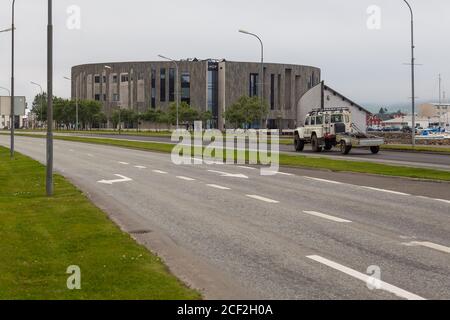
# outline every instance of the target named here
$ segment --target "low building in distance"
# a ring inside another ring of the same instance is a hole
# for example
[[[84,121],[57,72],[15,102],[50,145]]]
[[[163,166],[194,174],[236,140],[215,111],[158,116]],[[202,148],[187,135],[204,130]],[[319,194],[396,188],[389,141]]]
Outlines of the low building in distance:
[[[0,96],[0,130],[7,129],[11,128],[10,124],[11,106],[11,96]],[[25,126],[26,115],[25,114],[27,105],[25,97],[21,96],[16,96],[14,101],[15,101],[14,107],[15,109],[15,128],[17,129],[21,128]]]

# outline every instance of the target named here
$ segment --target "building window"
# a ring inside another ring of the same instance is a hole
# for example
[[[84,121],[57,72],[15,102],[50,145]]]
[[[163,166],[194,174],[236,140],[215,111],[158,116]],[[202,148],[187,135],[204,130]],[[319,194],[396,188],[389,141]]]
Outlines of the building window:
[[[100,82],[100,76],[99,75],[95,75],[94,78],[94,82],[97,84],[101,83]]]
[[[112,77],[112,81],[113,83],[117,83],[118,82],[118,78],[117,74],[114,74]]]
[[[190,105],[190,73],[183,73],[181,76],[181,101],[184,102],[185,102]]]
[[[175,69],[171,68],[169,70],[169,101],[171,102],[175,101]]]
[[[160,69],[160,100],[161,102],[165,102],[166,100],[166,70],[167,69],[164,68]]]
[[[156,69],[152,69],[151,72],[151,108],[155,109],[156,107]]]
[[[271,110],[275,110],[275,74],[271,74],[270,96],[270,104]]]
[[[213,119],[208,125],[209,130],[213,128],[218,128],[218,119],[219,115],[218,100],[218,63],[208,62],[208,81],[207,85],[208,91],[208,110],[213,114]]]
[[[249,84],[250,82],[249,89],[249,96],[251,97],[258,96],[258,81],[259,75],[254,73],[250,74],[250,79]]]
[[[141,71],[139,74],[138,72],[138,82],[140,80],[144,80],[144,75]]]
[[[95,94],[95,99],[94,97],[95,101],[100,101],[100,94]]]
[[[113,102],[119,102],[120,100],[120,95],[118,94],[113,94]]]
[[[106,78],[107,80],[106,75],[105,75],[103,76],[102,77],[102,83],[106,83],[107,82]]]
[[[129,77],[128,74],[123,74],[121,77],[121,81],[122,83],[127,82],[129,81]]]
[[[103,94],[103,101],[106,101],[107,99],[107,98],[106,94]]]

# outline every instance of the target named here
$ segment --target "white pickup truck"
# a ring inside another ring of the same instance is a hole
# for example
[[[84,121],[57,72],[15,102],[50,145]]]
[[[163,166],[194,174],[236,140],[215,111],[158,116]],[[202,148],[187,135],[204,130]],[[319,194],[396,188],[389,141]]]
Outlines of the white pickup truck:
[[[367,134],[358,129],[356,125],[352,123],[350,110],[347,108],[330,108],[312,111],[306,117],[304,126],[296,129],[294,133],[295,141],[295,148],[297,152],[303,151],[306,144],[311,143],[313,152],[321,152],[323,149],[329,151],[334,147],[339,146],[342,153],[346,155],[354,148],[369,148],[373,154],[377,154],[380,150],[380,146],[384,144],[384,139]]]

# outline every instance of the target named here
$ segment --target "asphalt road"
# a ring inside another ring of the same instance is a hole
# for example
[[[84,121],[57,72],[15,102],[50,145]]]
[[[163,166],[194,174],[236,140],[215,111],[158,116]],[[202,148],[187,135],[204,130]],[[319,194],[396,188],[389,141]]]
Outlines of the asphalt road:
[[[419,167],[441,169],[450,171],[450,155],[440,154],[423,153],[403,152],[382,150],[378,155],[373,155],[368,149],[353,149],[350,155],[344,156],[340,153],[338,149],[334,149],[328,152],[323,152],[319,154],[312,152],[310,147],[306,145],[305,152],[301,153],[296,153],[293,146],[280,145],[280,152],[295,155],[304,155],[314,157],[322,157],[335,159],[361,161],[365,161],[398,165],[403,165]],[[131,136],[127,135],[106,135],[96,134],[92,135],[83,135],[88,137],[109,138],[140,141],[152,141],[164,143],[171,143],[170,138],[166,137]]]
[[[223,165],[204,165],[177,166],[171,162],[170,155],[55,140],[55,168],[79,187],[100,207],[109,213],[112,219],[144,245],[161,256],[176,275],[189,284],[204,291],[207,298],[258,299],[450,299],[450,184],[436,183],[362,175],[291,169],[269,177],[260,175],[258,168]],[[45,158],[45,141],[17,136],[17,150],[42,162]],[[380,272],[381,282],[373,282],[367,271]],[[0,136],[0,144],[8,147],[8,136]],[[377,285],[377,290],[367,284]]]

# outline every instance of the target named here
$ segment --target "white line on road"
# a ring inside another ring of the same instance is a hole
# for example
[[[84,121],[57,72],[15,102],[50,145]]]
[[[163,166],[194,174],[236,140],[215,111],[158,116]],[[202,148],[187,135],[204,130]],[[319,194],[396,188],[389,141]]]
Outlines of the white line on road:
[[[135,166],[135,168],[140,169],[147,169],[147,167],[143,166],[141,166],[137,165],[139,166]]]
[[[316,181],[329,183],[338,185],[342,185],[343,183],[336,181],[329,180],[317,178],[312,177],[304,176],[304,178],[314,180]]]
[[[132,179],[125,176],[119,174],[115,174],[115,176],[120,178],[121,179],[113,180],[104,180],[98,181],[98,183],[112,185],[112,184],[117,183],[128,182],[133,181]]]
[[[373,277],[370,276],[344,266],[332,261],[316,255],[306,257],[310,259],[325,265],[329,267],[344,273],[350,276],[362,281],[366,283],[370,283],[373,281]],[[379,289],[392,293],[401,298],[409,300],[425,300],[424,298],[380,280],[379,283]]]
[[[404,243],[404,245],[409,246],[420,246],[432,249],[443,252],[449,254],[450,254],[450,247],[447,247],[442,245],[436,244],[430,242],[426,242],[412,241],[414,242]]]
[[[220,174],[222,177],[239,178],[245,179],[249,179],[248,176],[241,174],[235,174],[219,171],[212,170],[208,170],[208,172]]]
[[[245,166],[237,166],[238,168],[250,170],[256,170],[256,168]]]
[[[303,213],[326,219],[336,222],[341,223],[352,223],[352,221],[336,217],[318,212],[314,211],[303,211]]]
[[[263,201],[269,203],[279,203],[279,201],[274,200],[267,198],[256,195],[247,195],[247,197],[257,200]]]
[[[125,162],[119,162],[119,164],[125,165],[129,165],[129,163]]]
[[[178,179],[188,181],[195,181],[195,179],[187,177],[181,176],[177,176]]]
[[[444,202],[445,203],[450,204],[450,200],[438,199],[433,199],[440,202]]]
[[[378,191],[381,192],[395,194],[395,195],[412,196],[409,194],[400,192],[389,190],[376,188],[372,187],[362,186],[362,188],[374,191]]]
[[[219,185],[212,184],[208,184],[207,186],[213,188],[223,190],[231,190],[230,188],[221,186]]]
[[[289,176],[293,176],[293,174],[287,173],[276,171],[267,171],[267,173],[272,173],[274,175],[280,175]]]
[[[158,170],[153,170],[154,173],[164,174],[168,174],[169,173],[164,171]]]

